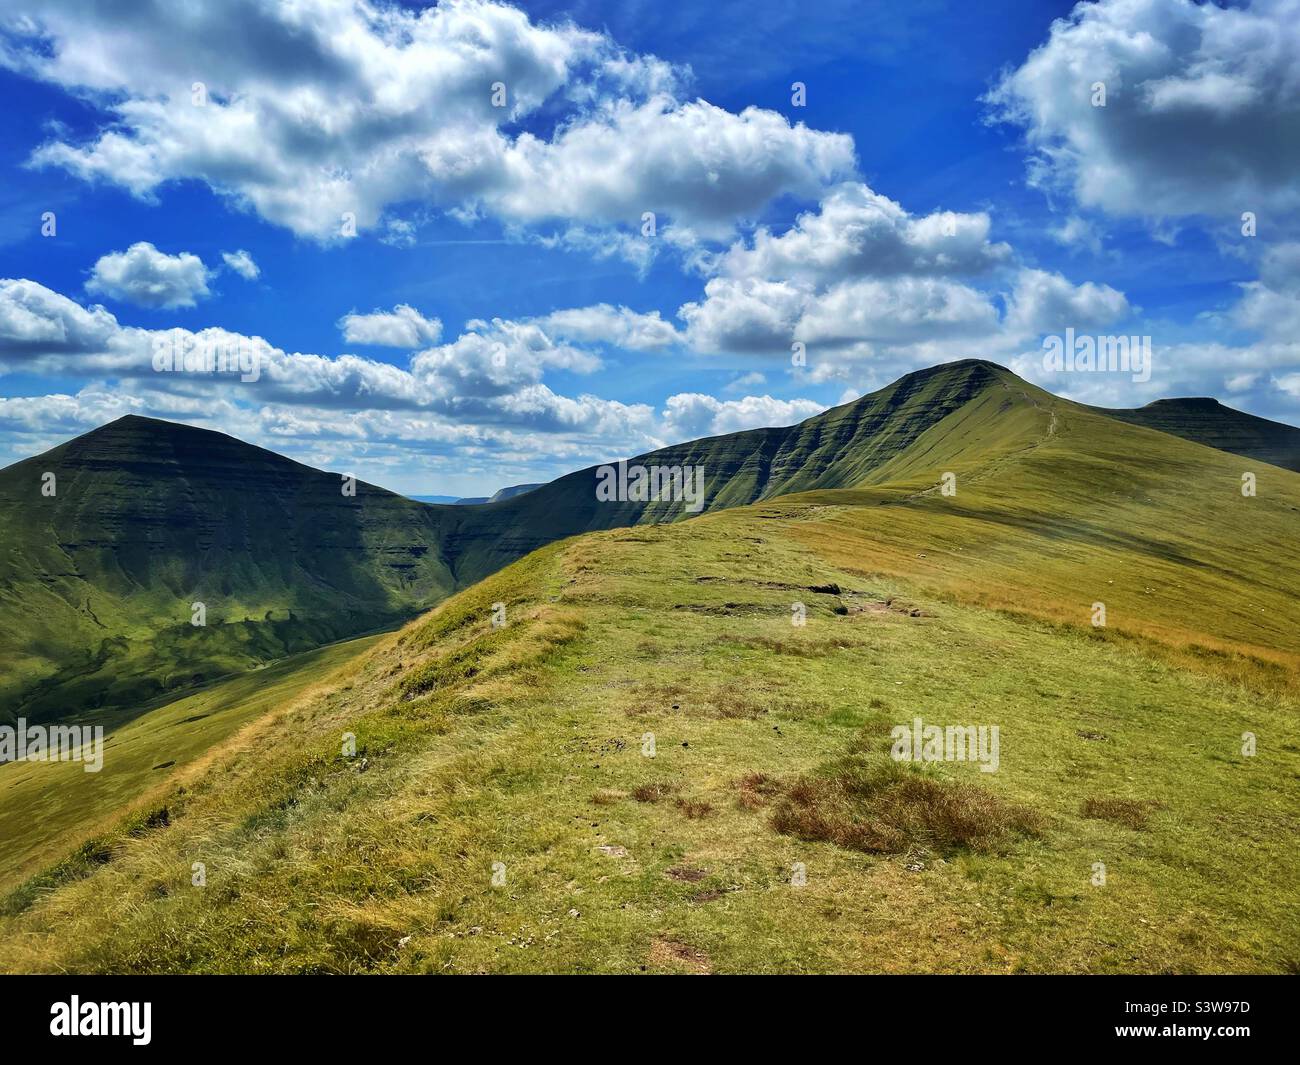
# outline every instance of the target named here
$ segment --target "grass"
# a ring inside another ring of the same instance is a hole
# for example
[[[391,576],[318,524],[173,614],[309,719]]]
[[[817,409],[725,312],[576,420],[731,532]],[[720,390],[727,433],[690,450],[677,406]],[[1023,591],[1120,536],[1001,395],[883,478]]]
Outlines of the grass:
[[[1090,796],[1082,802],[1081,813],[1083,817],[1109,821],[1136,830],[1146,829],[1149,815],[1153,808],[1158,808],[1159,803],[1149,800],[1143,801],[1119,798]]]
[[[0,926],[0,969],[55,972],[1065,972],[1291,972],[1296,965],[1300,750],[1296,738],[1300,566],[1280,546],[1294,541],[1300,475],[1271,470],[1255,500],[1232,491],[1238,459],[1068,407],[1052,412],[1036,391],[961,415],[865,488],[812,491],[675,524],[595,533],[547,546],[468,589],[348,663],[342,677],[279,703],[252,743],[217,741],[194,771],[10,894]],[[997,773],[963,761],[904,768],[887,759],[889,729],[918,717],[938,725],[997,724],[1002,739]],[[956,498],[927,491],[948,463],[959,467]],[[1106,601],[1107,627],[1090,625],[1092,602]],[[508,625],[492,628],[493,603],[506,602]],[[977,455],[973,443],[993,425],[997,439]]]
[[[245,728],[324,682],[364,650],[375,645],[380,637],[367,637],[299,654],[259,670],[217,683],[199,693],[156,708],[116,730],[105,729],[105,769],[87,774],[79,763],[10,763],[0,766],[0,840],[0,893],[26,878],[158,794],[165,794],[203,765],[205,755]]]
[[[168,824],[120,826],[86,874],[42,893],[4,922],[0,964],[8,970],[292,972],[989,971],[1280,971],[1298,952],[1294,923],[1299,752],[1286,744],[1297,708],[1285,689],[1256,697],[1215,672],[1180,669],[1143,644],[926,595],[893,577],[862,578],[809,551],[800,522],[743,509],[684,525],[584,537],[547,548],[464,593],[380,645],[339,691],[322,691],[281,714],[258,747],[213,751],[208,769],[169,808]],[[865,740],[914,717],[1000,724],[1003,767],[991,775],[968,763],[942,763],[911,780]],[[827,823],[847,827],[883,810],[903,834],[878,854],[833,831],[805,839],[779,831],[782,811],[822,803],[826,786],[845,807]],[[810,604],[806,627],[790,625],[789,591],[762,587],[773,572],[805,585],[838,582],[844,595],[905,602],[923,610],[835,613],[831,602]],[[1122,796],[1163,806],[1142,833],[1083,813],[1089,796]],[[766,709],[758,717],[711,713],[722,696]],[[1255,758],[1241,756],[1239,734],[1248,727],[1263,738]],[[514,603],[506,629],[490,627],[492,602]],[[192,862],[205,862],[207,887],[190,886]],[[357,758],[341,757],[339,738],[356,733]],[[800,655],[771,654],[767,640],[799,647]],[[1106,886],[1092,886],[1096,862],[1107,866]]]
[[[961,850],[976,852],[1004,848],[1017,836],[1039,836],[1045,820],[1029,807],[1005,801],[989,790],[971,782],[940,779],[882,755],[872,758],[845,758],[813,775],[799,778],[782,789],[782,797],[771,821],[776,830],[806,841],[830,841],[840,846],[869,853],[898,854],[920,846],[948,857]]]

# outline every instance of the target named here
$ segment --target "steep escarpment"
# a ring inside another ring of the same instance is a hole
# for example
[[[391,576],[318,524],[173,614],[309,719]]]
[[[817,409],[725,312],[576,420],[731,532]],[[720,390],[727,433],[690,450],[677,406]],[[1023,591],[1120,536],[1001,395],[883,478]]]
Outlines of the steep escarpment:
[[[1113,418],[1166,432],[1192,441],[1295,471],[1300,471],[1300,429],[1233,409],[1211,397],[1161,399],[1137,409],[1098,409],[1102,413]]]

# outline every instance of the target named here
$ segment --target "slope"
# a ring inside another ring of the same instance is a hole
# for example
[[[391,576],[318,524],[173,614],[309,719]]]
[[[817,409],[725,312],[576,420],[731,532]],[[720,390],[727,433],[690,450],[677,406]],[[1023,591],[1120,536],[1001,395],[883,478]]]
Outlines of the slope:
[[[1241,459],[1147,429],[1118,423],[1008,381],[893,455],[894,478],[854,489],[820,488],[671,524],[599,532],[547,546],[459,594],[377,646],[343,683],[257,721],[256,742],[212,753],[206,773],[156,801],[169,818],[133,818],[9,897],[0,931],[0,968],[27,971],[537,972],[811,971],[1294,972],[1300,960],[1297,907],[1300,749],[1296,746],[1300,566],[1287,549],[1300,526],[1300,474],[1267,470],[1253,498],[1239,493]],[[920,716],[925,723],[1000,727],[998,771],[962,761],[906,767],[889,759],[890,729]],[[955,496],[934,490],[942,472],[957,472]],[[192,862],[206,864],[206,887],[191,884]],[[1091,625],[1098,598],[1108,606],[1105,626]],[[507,604],[505,628],[491,625],[496,602]],[[355,759],[340,747],[345,732],[359,738]]]
[[[1227,407],[1214,398],[1175,398],[1159,400],[1137,409],[1098,409],[1100,413],[1127,422],[1163,431],[1209,446],[1295,471],[1300,471],[1300,428],[1264,419]]]
[[[128,707],[135,711],[165,694],[295,652],[374,629],[392,626],[451,591],[454,581],[437,552],[436,510],[364,483],[345,496],[341,479],[214,432],[130,415],[0,473],[0,629],[7,666],[0,683],[0,704],[8,718],[61,719],[101,708]],[[195,603],[203,604],[205,625],[195,625]]]
[[[450,507],[421,504],[362,482],[346,495],[339,475],[318,471],[219,433],[130,415],[0,473],[0,650],[11,664],[0,683],[0,704],[7,719],[64,720],[89,714],[112,723],[188,688],[320,644],[391,626],[542,545],[583,531],[686,517],[681,501],[602,502],[596,496],[596,467],[487,505]],[[697,464],[705,469],[708,508],[733,506],[800,488],[854,484],[1008,372],[986,363],[968,362],[908,376],[884,390],[793,427],[752,431],[678,445],[630,461],[650,465]],[[191,625],[196,602],[207,612],[204,626]],[[42,492],[52,474],[54,495]]]
[[[598,466],[496,502],[466,506],[427,506],[362,483],[353,497],[342,494],[339,475],[317,471],[218,433],[131,416],[0,472],[0,530],[6,549],[0,567],[0,650],[12,665],[0,682],[0,705],[9,718],[66,719],[91,712],[112,722],[198,684],[337,639],[390,627],[549,542],[588,531],[677,520],[691,515],[680,500],[606,502],[597,497]],[[742,506],[793,492],[893,484],[892,492],[921,491],[942,471],[963,479],[967,471],[1009,461],[1047,432],[1046,410],[1073,419],[1107,414],[1061,401],[990,362],[964,360],[907,375],[882,390],[792,426],[747,431],[680,444],[628,460],[633,465],[703,468],[706,511]],[[1157,404],[1134,413],[1174,433],[1282,458],[1288,427],[1188,401]],[[207,606],[206,628],[189,624],[195,601]],[[58,477],[53,499],[39,492],[46,471]]]
[[[209,685],[200,691],[147,711],[106,737],[105,757],[109,770],[87,774],[80,763],[11,763],[0,766],[0,842],[0,887],[11,887],[62,857],[156,793],[174,790],[201,762],[209,750],[227,743],[240,729],[293,700],[312,687],[324,683],[382,637],[370,636],[313,649]]]

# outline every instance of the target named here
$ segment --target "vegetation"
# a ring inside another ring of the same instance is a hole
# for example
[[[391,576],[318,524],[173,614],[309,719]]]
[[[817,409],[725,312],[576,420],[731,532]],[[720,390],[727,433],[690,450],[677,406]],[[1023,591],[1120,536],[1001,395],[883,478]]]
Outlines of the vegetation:
[[[599,502],[594,467],[483,506],[424,505],[361,482],[345,495],[343,480],[217,433],[130,415],[0,473],[0,649],[8,667],[0,677],[0,720],[97,720],[113,725],[206,683],[336,640],[389,629],[546,543],[587,531],[682,519],[680,502]],[[1038,439],[1047,408],[1058,416],[1041,451],[1070,464],[1066,470],[1038,462],[1029,485],[1002,483],[985,516],[966,509],[962,528],[970,544],[1030,534],[1052,542],[1065,566],[1072,547],[1124,541],[1128,521],[1143,525],[1144,486],[1160,487],[1169,503],[1183,481],[1141,476],[1131,483],[1122,447],[1161,451],[1163,436],[1122,430],[1104,413],[1056,399],[991,363],[968,360],[908,375],[885,388],[791,427],[754,430],[677,445],[630,461],[645,464],[704,466],[709,510],[746,505],[796,492],[878,486],[878,493],[856,499],[847,520],[881,521],[872,508],[932,490],[938,470],[988,479]],[[1116,416],[1282,466],[1300,466],[1300,431],[1199,400],[1160,403]],[[905,548],[928,541],[932,508],[910,506],[884,520],[910,522],[894,542]],[[1084,425],[1100,446],[1113,429],[1113,443],[1095,455],[1071,455],[1055,426]],[[978,551],[968,557],[993,594],[1006,587],[1004,566]],[[1170,455],[1194,484],[1205,452],[1185,448]],[[1220,503],[1207,520],[1223,520],[1230,494],[1222,484],[1211,489]],[[1266,496],[1273,467],[1253,462]],[[206,624],[193,626],[193,603],[204,603]],[[41,494],[46,473],[56,475],[54,496]],[[1240,462],[1222,474],[1235,482],[1245,470]],[[813,526],[811,536],[838,535],[838,531]],[[1260,603],[1264,617],[1283,617]],[[1242,566],[1258,580],[1264,569]]]
[[[1259,494],[1242,496],[1243,459],[1066,403],[1006,375],[958,370],[946,382],[966,399],[840,487],[820,486],[679,522],[602,531],[549,544],[460,592],[233,739],[217,740],[198,767],[9,895],[0,924],[0,968],[11,971],[244,972],[1017,972],[1276,972],[1296,969],[1300,747],[1296,743],[1300,565],[1290,555],[1300,504],[1300,475],[1254,462]],[[999,771],[950,760],[901,766],[889,759],[889,730],[913,722],[1000,727]],[[956,496],[937,490],[943,472],[956,472]]]

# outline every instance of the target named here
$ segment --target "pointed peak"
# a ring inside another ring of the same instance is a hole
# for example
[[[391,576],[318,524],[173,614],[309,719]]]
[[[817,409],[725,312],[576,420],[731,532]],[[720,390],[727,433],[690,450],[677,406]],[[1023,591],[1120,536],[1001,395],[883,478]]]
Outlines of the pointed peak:
[[[1005,367],[992,361],[976,358],[966,358],[943,363],[913,371],[899,378],[899,382],[919,382],[942,379],[967,381],[972,379],[1015,378],[1015,374]]]

